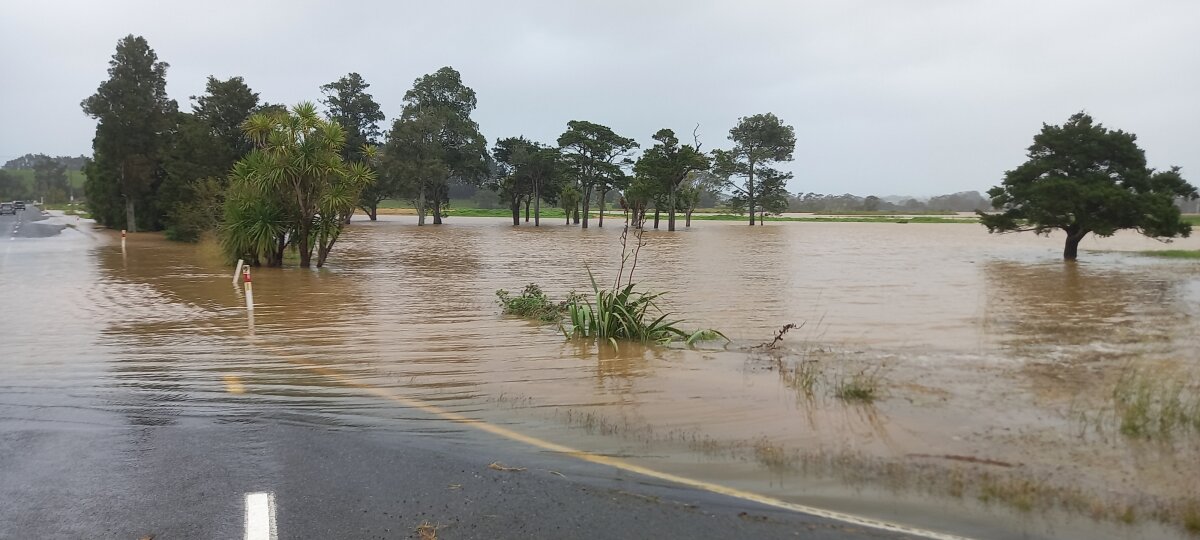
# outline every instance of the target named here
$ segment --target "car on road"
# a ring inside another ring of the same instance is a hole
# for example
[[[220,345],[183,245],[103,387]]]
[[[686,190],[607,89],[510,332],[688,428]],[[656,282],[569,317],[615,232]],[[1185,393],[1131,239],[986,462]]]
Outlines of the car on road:
[[[23,201],[18,200],[13,202],[13,205],[16,210],[25,210],[26,208],[26,203]]]
[[[0,215],[9,214],[16,215],[16,209],[13,203],[0,203]]]

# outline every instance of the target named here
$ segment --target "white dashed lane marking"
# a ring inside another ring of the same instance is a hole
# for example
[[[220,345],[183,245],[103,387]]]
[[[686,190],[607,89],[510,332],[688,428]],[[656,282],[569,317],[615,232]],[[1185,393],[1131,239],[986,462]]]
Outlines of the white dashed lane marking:
[[[277,540],[276,511],[274,494],[269,492],[255,492],[245,494],[245,540]]]

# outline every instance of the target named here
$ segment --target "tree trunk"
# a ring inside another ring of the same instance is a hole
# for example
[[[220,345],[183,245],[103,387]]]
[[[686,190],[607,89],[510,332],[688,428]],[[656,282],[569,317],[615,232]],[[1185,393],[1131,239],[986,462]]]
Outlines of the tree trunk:
[[[656,205],[654,215],[654,222],[653,227],[656,231],[659,227],[660,221],[660,208]]]
[[[685,214],[685,228],[690,228],[691,224],[691,221],[693,210],[687,210]]]
[[[330,253],[340,234],[340,232],[329,237],[327,244],[323,239],[318,248],[318,260],[316,266],[319,268],[323,267]]]
[[[273,267],[281,267],[286,248],[288,244],[286,234],[280,234],[276,241],[276,248],[271,259],[268,262],[268,266]]]
[[[525,208],[525,216],[524,220],[527,224],[530,220],[530,207],[532,199],[526,196],[524,210]]]
[[[668,231],[673,232],[675,231],[675,209],[676,203],[675,199],[676,195],[676,185],[672,184],[669,194],[668,205],[669,203],[668,216]]]
[[[305,229],[307,228],[303,226],[298,233],[299,239],[298,248],[301,268],[311,268],[312,250],[310,235],[310,231]]]
[[[351,219],[355,212],[355,208],[352,207],[345,217],[344,216],[343,224],[349,225],[351,223]]]
[[[540,226],[540,191],[537,185],[535,183],[534,196],[534,227]]]
[[[1078,245],[1089,232],[1085,230],[1077,233],[1072,233],[1068,232],[1064,250],[1064,260],[1076,260],[1078,255]]]
[[[573,221],[575,225],[579,225],[581,221],[580,218],[579,207],[579,203],[577,203],[572,210],[568,212],[568,220],[570,223],[570,217],[573,211],[573,217],[574,217]]]
[[[520,225],[520,218],[521,202],[519,197],[514,196],[510,202],[510,208],[512,212],[513,227]]]
[[[125,200],[127,227],[127,231],[130,233],[137,233],[137,228],[135,210],[134,200],[128,196],[126,196]]]
[[[749,169],[747,187],[747,192],[750,215],[750,219],[749,223],[751,226],[755,225],[755,213],[756,209],[754,193],[754,160],[749,160]]]
[[[438,200],[433,202],[433,224],[438,225],[442,225],[442,201]]]
[[[583,199],[583,206],[582,213],[583,215],[582,228],[585,229],[589,228],[591,196],[593,188],[590,186],[585,189]]]
[[[425,225],[425,205],[425,190],[423,186],[422,186],[419,191],[417,203],[418,219],[418,225],[421,226]]]
[[[372,205],[368,212],[369,219],[376,222],[378,213],[378,205]]]
[[[607,194],[607,190],[601,192],[601,196],[599,202],[598,227],[602,228],[603,226],[605,205],[605,201]]]

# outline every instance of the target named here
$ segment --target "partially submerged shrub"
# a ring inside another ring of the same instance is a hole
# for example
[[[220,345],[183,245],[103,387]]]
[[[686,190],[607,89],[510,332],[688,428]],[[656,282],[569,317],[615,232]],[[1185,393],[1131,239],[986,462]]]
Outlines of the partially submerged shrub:
[[[496,290],[496,294],[505,314],[514,315],[526,318],[536,319],[544,323],[552,323],[559,322],[566,313],[570,303],[576,301],[579,297],[576,293],[572,292],[565,301],[556,303],[546,295],[538,285],[531,283],[524,288],[519,296],[514,297],[505,289]]]

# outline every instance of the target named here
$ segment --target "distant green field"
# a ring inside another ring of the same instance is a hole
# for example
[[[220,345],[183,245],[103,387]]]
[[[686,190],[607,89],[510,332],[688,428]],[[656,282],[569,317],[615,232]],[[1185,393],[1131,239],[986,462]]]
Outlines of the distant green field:
[[[1155,251],[1144,251],[1140,252],[1141,255],[1154,257],[1178,259],[1200,259],[1200,250],[1159,250]]]
[[[852,210],[850,211],[823,211],[813,212],[813,214],[818,215],[847,216],[885,216],[908,215],[954,215],[958,213],[953,211],[941,210],[909,211],[904,211],[900,210],[892,211],[876,210],[878,211],[858,210]]]
[[[1200,214],[1186,214],[1182,217],[1184,221],[1193,225],[1200,226]]]
[[[409,200],[403,199],[389,199],[383,201],[379,204],[379,208],[414,208],[414,206]],[[477,208],[477,202],[471,199],[451,199],[449,207],[452,209],[472,209]]]
[[[473,208],[451,207],[446,214],[450,216],[471,217],[504,217],[511,218],[511,210],[505,209],[481,209]],[[551,207],[542,207],[540,214],[542,219],[551,218],[565,218],[563,209]],[[530,215],[532,220],[533,211],[531,207]],[[524,213],[522,208],[521,217],[524,218]]]
[[[86,178],[82,170],[67,170],[69,184],[77,189],[82,189]],[[18,169],[14,170],[6,170],[6,172],[14,176],[23,180],[27,186],[32,187],[34,179],[34,171],[30,169]]]

